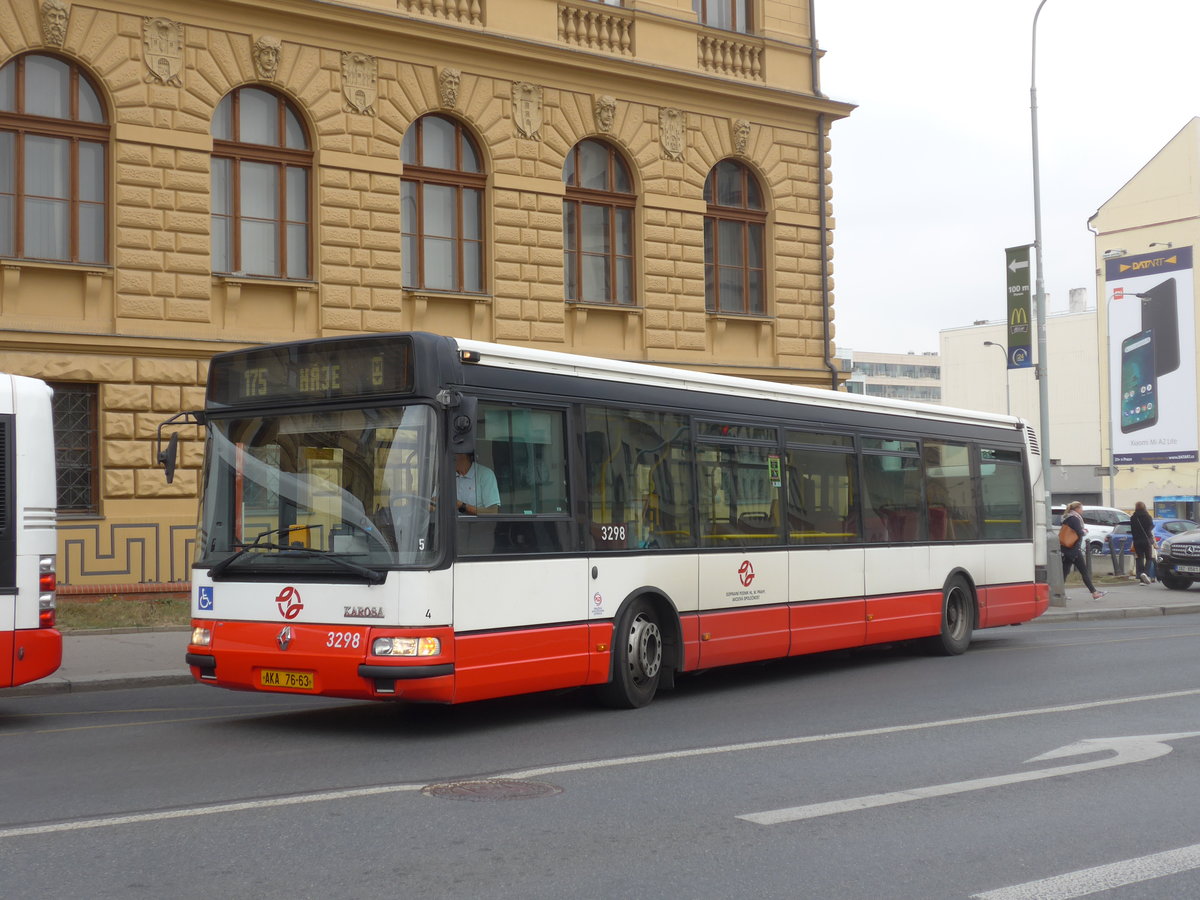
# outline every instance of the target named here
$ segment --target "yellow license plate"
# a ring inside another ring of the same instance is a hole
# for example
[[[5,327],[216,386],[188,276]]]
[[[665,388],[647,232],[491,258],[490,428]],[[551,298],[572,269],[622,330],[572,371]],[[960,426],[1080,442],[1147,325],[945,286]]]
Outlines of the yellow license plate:
[[[260,686],[274,688],[281,688],[310,691],[315,690],[315,679],[313,673],[287,670],[264,669],[260,671]]]

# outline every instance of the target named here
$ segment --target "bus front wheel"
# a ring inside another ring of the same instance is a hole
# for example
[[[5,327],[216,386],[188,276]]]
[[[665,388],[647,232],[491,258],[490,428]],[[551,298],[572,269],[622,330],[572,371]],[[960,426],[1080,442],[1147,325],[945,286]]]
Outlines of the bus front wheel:
[[[597,693],[599,700],[608,707],[630,709],[646,706],[655,696],[662,671],[663,637],[657,614],[649,602],[640,598],[629,605],[616,624],[613,636],[613,677],[609,683],[599,686]]]
[[[942,605],[941,626],[939,635],[929,639],[928,646],[931,651],[939,655],[959,655],[965,652],[971,641],[974,624],[974,604],[971,590],[963,580],[956,577],[949,581],[944,588]]]

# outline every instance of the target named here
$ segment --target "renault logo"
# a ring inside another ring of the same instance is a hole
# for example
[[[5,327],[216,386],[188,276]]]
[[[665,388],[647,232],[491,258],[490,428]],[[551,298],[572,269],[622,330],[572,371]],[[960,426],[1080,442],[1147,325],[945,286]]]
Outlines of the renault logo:
[[[293,638],[293,629],[289,626],[284,626],[278,634],[276,638],[277,645],[281,651],[287,651]]]

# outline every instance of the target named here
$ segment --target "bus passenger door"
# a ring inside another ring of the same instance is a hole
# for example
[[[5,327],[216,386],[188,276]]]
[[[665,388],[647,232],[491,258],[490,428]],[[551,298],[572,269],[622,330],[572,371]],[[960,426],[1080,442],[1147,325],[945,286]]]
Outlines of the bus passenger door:
[[[456,701],[583,685],[589,669],[588,615],[581,601],[587,588],[587,559],[579,554],[577,527],[570,514],[566,409],[481,399],[477,407],[474,453],[468,468],[460,459],[455,490],[477,514],[455,515],[454,620],[456,639]]]

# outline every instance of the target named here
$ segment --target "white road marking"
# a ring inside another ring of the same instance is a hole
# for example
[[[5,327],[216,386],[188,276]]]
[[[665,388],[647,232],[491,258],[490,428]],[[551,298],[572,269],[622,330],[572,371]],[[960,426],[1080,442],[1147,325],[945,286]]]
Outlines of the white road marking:
[[[1011,719],[1189,697],[1200,695],[1200,688],[1155,694],[1095,701],[861,730],[670,751],[531,768],[492,776],[507,779],[533,779],[553,775],[738,752],[766,750],[780,747],[892,734]],[[159,811],[0,828],[0,840],[19,836],[66,832],[234,812],[396,793],[421,791],[425,784],[396,784],[362,788],[302,794]],[[450,777],[438,780],[456,780]]]
[[[1070,900],[1166,876],[1200,868],[1200,844],[1185,847],[1080,870],[1048,878],[972,895],[972,900]]]
[[[1173,748],[1165,741],[1200,736],[1200,732],[1183,733],[1112,738],[1088,739],[1043,754],[1026,761],[1033,762],[1107,750],[1116,751],[1114,756],[1088,762],[897,791],[741,815],[737,817],[764,826],[823,817],[848,812],[1026,782],[1149,760],[1170,753]]]
[[[194,817],[241,811],[262,809],[396,793],[420,791],[424,785],[387,785],[374,787],[350,789],[234,802],[145,813],[120,815],[107,817],[0,829],[0,839],[19,836],[38,835]]]

